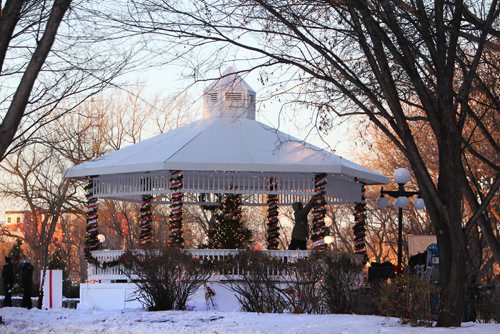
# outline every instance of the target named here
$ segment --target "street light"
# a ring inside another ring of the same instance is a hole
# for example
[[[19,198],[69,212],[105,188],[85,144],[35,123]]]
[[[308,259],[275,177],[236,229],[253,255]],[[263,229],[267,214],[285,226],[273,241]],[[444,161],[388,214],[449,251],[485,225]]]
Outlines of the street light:
[[[421,210],[425,208],[425,204],[418,191],[405,191],[404,186],[410,179],[410,172],[404,168],[398,168],[393,175],[394,182],[398,183],[398,190],[394,191],[388,191],[381,188],[380,195],[376,203],[377,208],[384,209],[388,206],[388,200],[383,196],[386,195],[396,199],[392,205],[398,210],[398,264],[397,263],[398,272],[402,267],[402,230],[403,210],[408,204],[408,197],[417,195],[418,197],[414,200],[413,205],[417,210]]]

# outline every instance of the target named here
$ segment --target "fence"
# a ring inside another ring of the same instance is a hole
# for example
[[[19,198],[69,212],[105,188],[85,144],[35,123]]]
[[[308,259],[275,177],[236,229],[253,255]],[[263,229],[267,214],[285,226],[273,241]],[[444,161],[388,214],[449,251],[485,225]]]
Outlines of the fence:
[[[88,282],[100,282],[104,283],[115,282],[126,282],[130,281],[124,273],[125,269],[123,265],[119,265],[103,268],[90,264],[88,266]],[[229,262],[228,260],[238,254],[243,250],[231,249],[187,249],[184,250],[201,261],[207,261],[220,263]],[[280,263],[292,263],[298,260],[309,256],[312,252],[308,250],[262,250],[258,251],[277,258]],[[230,266],[217,266],[217,271],[213,272],[210,280],[220,280],[240,275],[240,269],[238,263],[230,262],[234,264]],[[124,254],[124,250],[101,250],[99,251],[93,251],[92,255],[101,263],[117,260]],[[268,268],[272,271],[278,268]],[[136,250],[133,252],[140,252],[140,250]],[[340,256],[343,254],[335,254]],[[354,256],[355,260],[358,257]]]

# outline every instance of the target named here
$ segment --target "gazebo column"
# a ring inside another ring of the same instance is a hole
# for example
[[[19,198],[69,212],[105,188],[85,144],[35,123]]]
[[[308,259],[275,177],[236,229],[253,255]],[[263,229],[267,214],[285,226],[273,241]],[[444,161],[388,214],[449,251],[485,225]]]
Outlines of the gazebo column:
[[[170,190],[172,191],[170,208],[171,208],[169,224],[170,224],[170,244],[173,246],[182,248],[184,245],[184,241],[182,228],[183,198],[183,192],[181,191],[183,187],[183,174],[181,170],[171,171],[170,184]]]
[[[323,241],[326,233],[325,230],[325,219],[326,211],[325,188],[327,181],[327,174],[323,173],[315,174],[314,184],[315,182],[315,200],[313,204],[313,214],[312,233],[311,238],[313,242],[313,247],[315,250],[326,249],[326,245]]]
[[[84,188],[86,193],[87,205],[87,221],[85,243],[85,253],[86,257],[91,256],[90,252],[99,249],[98,230],[98,199],[94,196],[93,191],[93,179],[90,179],[88,183]]]
[[[278,194],[268,194],[267,199],[268,210],[267,219],[268,220],[267,227],[267,250],[277,250],[279,243],[279,229],[278,206]],[[272,191],[276,190],[277,186],[276,179],[270,177],[270,183],[269,190]]]
[[[325,230],[326,201],[325,198],[326,174],[324,173],[319,173],[314,176],[314,195],[316,198],[313,205],[313,222],[311,239],[313,242],[313,249],[326,249],[326,245],[323,241],[326,233]]]
[[[354,213],[355,225],[353,226],[354,238],[354,250],[356,254],[363,255],[366,261],[367,256],[365,239],[366,229],[366,213],[365,190],[364,183],[362,186],[362,195],[361,202],[355,203]]]
[[[142,204],[140,208],[140,245],[146,245],[152,243],[152,208],[151,204],[153,197],[152,195],[142,195]]]

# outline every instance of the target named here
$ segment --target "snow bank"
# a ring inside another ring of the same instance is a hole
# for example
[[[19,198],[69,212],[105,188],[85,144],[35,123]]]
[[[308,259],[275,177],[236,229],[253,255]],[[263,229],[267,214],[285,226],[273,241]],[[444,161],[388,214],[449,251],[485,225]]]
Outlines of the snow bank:
[[[261,333],[314,334],[336,333],[340,334],[401,333],[448,333],[453,334],[500,333],[500,324],[486,324],[464,323],[462,327],[453,329],[433,328],[416,328],[400,325],[397,319],[374,316],[342,315],[324,315],[262,314],[238,312],[202,311],[178,311],[148,312],[140,309],[119,311],[75,310],[68,309],[46,310],[14,308],[2,308],[0,312],[4,319],[6,325],[0,327],[0,333],[5,334],[34,333],[38,334],[53,333],[95,333],[118,334],[156,334],[173,333],[177,334],[210,333],[224,334],[243,333],[257,334]]]

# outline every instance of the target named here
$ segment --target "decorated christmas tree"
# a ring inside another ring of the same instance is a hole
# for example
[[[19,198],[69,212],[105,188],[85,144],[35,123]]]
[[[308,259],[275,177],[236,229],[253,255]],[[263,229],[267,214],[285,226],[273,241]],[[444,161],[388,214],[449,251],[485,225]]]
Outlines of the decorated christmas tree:
[[[209,240],[208,247],[216,249],[242,249],[248,247],[251,237],[251,231],[244,226],[242,218],[242,204],[241,195],[231,194],[226,195],[222,204],[218,210],[214,212],[213,224],[209,231]]]
[[[24,255],[22,248],[22,240],[18,238],[15,243],[10,250],[8,255],[12,260],[13,263],[19,263]]]
[[[57,270],[62,270],[64,273],[66,270],[66,265],[64,261],[62,249],[58,246],[55,251],[52,254],[49,261],[48,268],[48,269]]]
[[[24,257],[25,256],[23,251],[22,246],[23,241],[22,240],[18,238],[15,243],[10,250],[8,254],[8,255],[12,260],[13,267],[14,273],[14,293],[18,293],[20,291],[21,273],[21,261]]]
[[[48,269],[55,270],[62,270],[63,274],[63,293],[66,297],[71,289],[71,281],[68,274],[67,266],[62,248],[58,245],[57,247],[51,256],[48,265]]]

